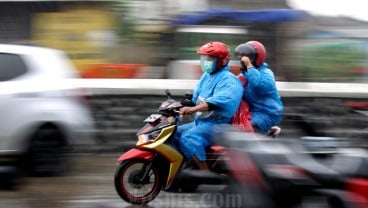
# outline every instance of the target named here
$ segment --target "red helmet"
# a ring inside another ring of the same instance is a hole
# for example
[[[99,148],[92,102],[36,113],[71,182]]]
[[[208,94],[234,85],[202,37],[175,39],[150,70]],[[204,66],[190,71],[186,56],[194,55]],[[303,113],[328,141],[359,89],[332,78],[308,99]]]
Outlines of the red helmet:
[[[235,55],[238,56],[247,56],[251,59],[252,63],[255,67],[258,67],[262,65],[266,58],[266,50],[263,44],[257,41],[253,40],[242,44],[238,45],[235,50]]]
[[[227,45],[221,42],[210,42],[200,47],[197,52],[198,54],[211,56],[217,58],[216,69],[222,68],[228,64],[230,60],[230,53],[229,49]]]

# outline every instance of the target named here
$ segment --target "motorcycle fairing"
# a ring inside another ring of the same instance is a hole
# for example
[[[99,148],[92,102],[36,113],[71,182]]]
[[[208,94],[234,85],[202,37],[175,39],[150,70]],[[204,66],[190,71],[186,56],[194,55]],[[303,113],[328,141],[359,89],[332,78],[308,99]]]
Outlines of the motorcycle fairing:
[[[172,134],[174,131],[176,127],[175,125],[171,125],[171,126],[164,127],[159,134],[155,139],[149,140],[147,141],[144,134],[139,135],[138,139],[137,146],[144,147],[142,148],[154,149],[159,145],[163,144]]]
[[[169,188],[175,176],[179,170],[181,165],[183,161],[183,157],[181,153],[180,153],[174,148],[169,145],[163,144],[161,145],[156,147],[155,150],[157,152],[168,160],[169,164],[169,169],[168,176],[166,182],[165,189]]]
[[[172,134],[176,127],[175,125],[171,125],[162,129],[161,133],[158,135],[156,139],[152,140],[152,142],[149,142],[142,144],[139,145],[139,148],[150,149],[152,149],[164,157],[169,161],[169,170],[168,177],[167,179],[165,188],[168,188],[171,184],[174,178],[174,177],[178,171],[183,160],[183,156],[174,148],[169,145],[164,144],[169,138]]]
[[[131,149],[120,156],[117,161],[120,162],[125,161],[123,160],[134,159],[140,158],[138,159],[144,159],[152,161],[154,157],[152,153],[146,150],[136,149],[138,148],[135,148]]]
[[[158,118],[153,122],[146,122],[146,124],[139,130],[137,134],[138,136],[142,134],[147,134],[151,132],[159,130],[167,126],[176,124],[176,118],[175,118],[171,116],[169,117],[162,116]],[[150,116],[155,115],[157,114],[153,114]],[[146,119],[147,120],[149,117]]]
[[[164,101],[159,108],[159,111],[165,111],[165,110],[178,108],[182,106],[181,103],[176,101],[172,99],[167,99],[169,100]]]
[[[169,163],[169,171],[168,176],[166,182],[165,189],[169,188],[183,161],[183,156],[174,148],[168,145],[164,144],[161,145],[156,147],[155,151],[167,159]],[[133,148],[119,157],[117,161],[120,162],[130,159],[138,159],[136,158],[144,159],[152,161],[154,157],[153,153],[149,151],[142,149]]]

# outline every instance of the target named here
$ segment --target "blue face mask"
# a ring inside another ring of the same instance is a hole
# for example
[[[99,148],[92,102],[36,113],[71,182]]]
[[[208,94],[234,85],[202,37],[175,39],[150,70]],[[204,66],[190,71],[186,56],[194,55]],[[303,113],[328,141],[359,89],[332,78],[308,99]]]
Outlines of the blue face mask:
[[[216,59],[214,60],[206,60],[203,58],[201,58],[200,63],[201,63],[201,67],[202,71],[210,74],[215,71],[216,67]]]

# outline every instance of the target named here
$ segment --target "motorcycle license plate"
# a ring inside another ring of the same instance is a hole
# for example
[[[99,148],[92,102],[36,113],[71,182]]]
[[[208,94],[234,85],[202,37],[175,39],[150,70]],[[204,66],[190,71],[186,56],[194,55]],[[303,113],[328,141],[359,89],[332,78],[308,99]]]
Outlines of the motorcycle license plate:
[[[151,115],[147,117],[144,121],[145,122],[149,123],[157,121],[158,119],[162,117],[162,115],[160,114],[151,114]]]

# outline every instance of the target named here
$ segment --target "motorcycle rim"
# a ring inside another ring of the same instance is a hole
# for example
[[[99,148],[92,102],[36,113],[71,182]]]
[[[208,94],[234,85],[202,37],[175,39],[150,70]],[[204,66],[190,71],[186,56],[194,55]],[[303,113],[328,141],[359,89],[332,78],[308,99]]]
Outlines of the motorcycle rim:
[[[152,165],[151,161],[143,160],[129,160],[120,164],[117,168],[115,172],[115,187],[117,191],[121,198],[130,203],[135,204],[145,204],[151,201],[158,195],[161,190],[162,186],[161,180],[159,176],[159,171],[156,166]],[[151,165],[147,171],[148,172],[144,178],[145,168],[149,165]]]

